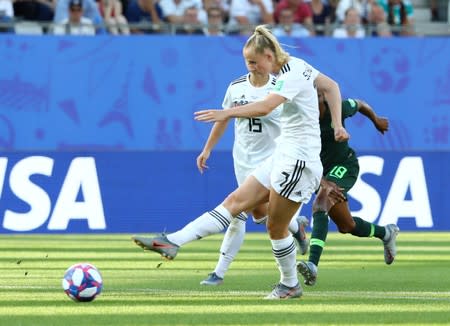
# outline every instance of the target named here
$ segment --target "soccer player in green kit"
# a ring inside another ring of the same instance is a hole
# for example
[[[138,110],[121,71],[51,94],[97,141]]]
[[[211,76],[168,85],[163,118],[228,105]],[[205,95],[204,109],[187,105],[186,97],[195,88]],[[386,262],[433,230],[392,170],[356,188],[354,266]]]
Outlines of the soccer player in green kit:
[[[310,252],[308,262],[302,261],[298,263],[297,270],[304,278],[304,284],[313,286],[316,282],[317,276],[317,268],[325,243],[328,231],[328,216],[334,221],[340,233],[350,233],[355,236],[362,237],[375,237],[382,240],[384,247],[384,258],[386,264],[391,264],[394,260],[396,253],[396,239],[399,229],[394,223],[386,226],[379,226],[368,222],[356,216],[352,216],[347,201],[335,202],[328,194],[333,184],[339,186],[345,195],[353,186],[358,178],[359,170],[358,160],[354,151],[347,142],[335,142],[329,107],[323,95],[319,93],[320,124],[322,148],[320,154],[323,167],[323,176],[319,190],[313,204],[313,226],[310,243]],[[360,100],[348,99],[342,102],[342,122],[344,127],[344,120],[352,116],[358,111],[371,120],[377,130],[384,134],[388,129],[388,120],[383,117],[378,117],[370,105]]]

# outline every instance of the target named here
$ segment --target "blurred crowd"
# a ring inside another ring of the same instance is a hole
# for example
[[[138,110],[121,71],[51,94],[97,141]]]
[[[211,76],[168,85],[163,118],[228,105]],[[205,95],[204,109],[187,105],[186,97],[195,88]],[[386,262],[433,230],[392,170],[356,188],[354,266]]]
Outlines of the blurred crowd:
[[[27,34],[60,34],[83,35],[110,34],[142,34],[159,33],[213,35],[218,36],[230,34],[250,34],[254,25],[265,24],[273,25],[273,33],[278,36],[289,36],[304,37],[325,35],[343,38],[352,37],[414,35],[414,9],[410,0],[0,0],[0,31],[5,32]],[[432,20],[437,16],[436,0],[429,0]]]

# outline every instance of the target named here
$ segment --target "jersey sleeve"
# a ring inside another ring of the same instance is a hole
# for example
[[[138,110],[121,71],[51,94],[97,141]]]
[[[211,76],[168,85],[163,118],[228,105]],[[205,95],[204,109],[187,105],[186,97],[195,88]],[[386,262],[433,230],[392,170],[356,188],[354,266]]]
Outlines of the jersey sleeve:
[[[292,65],[289,63],[282,67],[284,71],[278,78],[275,86],[272,93],[280,95],[289,100],[291,100],[304,89],[310,86],[314,81],[320,72],[305,62],[297,63]]]
[[[229,108],[233,106],[231,92],[230,87],[231,89],[231,84],[227,89],[226,93],[223,100],[222,107],[224,109],[225,109]]]
[[[357,111],[358,113],[358,105],[356,100],[352,99],[347,99],[343,101],[342,102],[342,118],[345,119],[345,118],[353,116]]]

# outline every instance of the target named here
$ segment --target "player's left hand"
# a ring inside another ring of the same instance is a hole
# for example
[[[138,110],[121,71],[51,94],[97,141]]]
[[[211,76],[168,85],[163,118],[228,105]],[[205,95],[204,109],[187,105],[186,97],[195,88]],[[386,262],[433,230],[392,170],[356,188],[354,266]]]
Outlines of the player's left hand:
[[[344,127],[339,127],[341,128],[335,128],[334,131],[335,140],[339,142],[343,142],[348,140],[350,137],[349,135]]]
[[[388,131],[389,123],[388,119],[384,117],[376,117],[375,121],[374,122],[376,129],[383,134],[384,134],[384,132]]]
[[[207,122],[211,122],[224,121],[230,118],[228,116],[226,110],[220,110],[206,109],[208,110],[203,110],[195,112],[194,113],[194,119],[198,121]]]

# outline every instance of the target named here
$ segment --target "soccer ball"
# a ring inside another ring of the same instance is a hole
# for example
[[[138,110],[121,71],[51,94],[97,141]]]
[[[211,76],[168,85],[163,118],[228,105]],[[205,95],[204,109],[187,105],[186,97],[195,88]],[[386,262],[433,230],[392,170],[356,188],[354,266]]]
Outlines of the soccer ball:
[[[62,286],[66,294],[73,300],[79,302],[88,302],[94,300],[96,296],[100,294],[102,289],[103,283],[101,275],[95,266],[88,263],[77,263],[67,269],[62,280]]]

